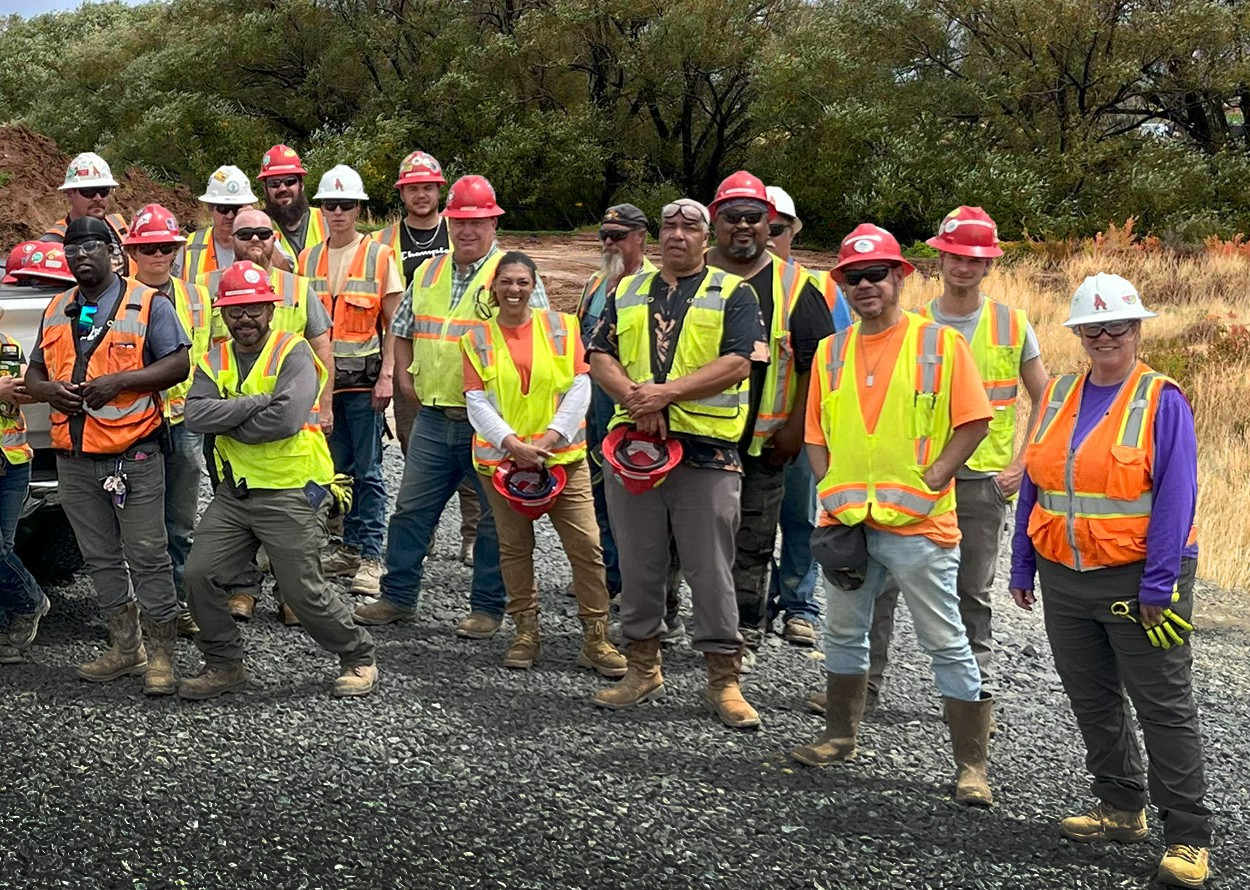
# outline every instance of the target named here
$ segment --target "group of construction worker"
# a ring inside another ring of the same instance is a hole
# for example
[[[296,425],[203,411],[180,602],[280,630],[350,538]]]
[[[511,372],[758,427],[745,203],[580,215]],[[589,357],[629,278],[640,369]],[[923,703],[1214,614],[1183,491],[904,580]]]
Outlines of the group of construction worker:
[[[542,658],[533,525],[547,515],[568,554],[583,637],[577,663],[615,681],[593,697],[601,708],[630,709],[665,694],[661,648],[682,634],[682,578],[692,599],[691,647],[706,657],[705,706],[733,729],[761,726],[740,685],[771,630],[796,646],[816,646],[822,622],[825,686],[807,701],[826,727],[792,757],[814,768],[853,758],[863,718],[878,702],[899,594],[931,663],[952,740],[956,801],[988,807],[994,653],[990,593],[1011,502],[1018,497],[1010,589],[1017,605],[1031,609],[1039,575],[1054,659],[1086,744],[1096,806],[1059,826],[1074,841],[1145,839],[1147,790],[1162,814],[1167,844],[1158,879],[1198,887],[1207,877],[1210,830],[1198,720],[1190,684],[1196,460],[1192,413],[1181,389],[1137,358],[1145,309],[1133,285],[1116,275],[1092,276],[1075,292],[1068,322],[1091,360],[1088,373],[1048,379],[1028,317],[980,290],[1000,249],[995,222],[980,207],[957,207],[932,236],[942,293],[912,312],[899,305],[912,266],[889,231],[865,222],[843,239],[831,272],[807,270],[789,255],[803,224],[789,195],[742,170],[724,179],[708,206],[688,197],[663,205],[656,221],[631,203],[609,207],[600,220],[601,266],[586,285],[575,315],[551,310],[534,258],[496,243],[502,209],[488,180],[471,174],[447,185],[438,160],[418,150],[403,160],[395,185],[406,216],[370,238],[355,229],[366,194],[359,174],[343,164],[326,171],[309,208],[300,156],[281,144],[265,154],[259,174],[265,209],[238,167],[220,167],[202,196],[213,222],[187,240],[169,211],[149,204],[128,225],[107,206],[115,181],[98,155],[79,155],[65,176],[71,214],[32,249],[14,249],[18,280],[43,273],[54,252],[70,287],[51,301],[24,377],[0,382],[0,403],[48,402],[63,498],[109,624],[109,649],[78,672],[96,682],[142,673],[145,693],[207,699],[248,685],[239,621],[250,619],[265,568],[284,616],[341,659],[335,695],[367,695],[378,681],[369,627],[414,619],[432,539],[446,503],[466,485],[477,505],[468,611],[455,633],[487,640],[513,619],[504,665],[525,670]],[[13,553],[8,486],[0,485],[5,555],[3,662],[24,660],[48,601]],[[393,399],[404,439],[404,473],[389,522],[381,470],[383,414]],[[6,468],[17,480],[28,457],[20,411],[0,412]],[[199,673],[178,683],[172,658],[178,633],[193,637],[205,660]],[[214,497],[196,524],[200,476],[208,470]],[[1130,700],[1147,745],[1144,765],[1127,717]],[[619,602],[619,650],[609,638],[610,601]],[[1033,405],[1026,430],[1016,413],[1021,386]],[[367,598],[352,610],[331,577]],[[816,591],[818,564],[825,577],[823,623]],[[329,544],[330,514],[342,515],[337,543]],[[644,251],[658,229],[658,267]]]

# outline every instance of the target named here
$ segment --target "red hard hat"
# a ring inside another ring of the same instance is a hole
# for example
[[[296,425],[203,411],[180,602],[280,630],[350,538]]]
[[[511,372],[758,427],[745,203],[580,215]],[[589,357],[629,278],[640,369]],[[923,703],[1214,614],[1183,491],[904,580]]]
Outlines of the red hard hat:
[[[279,144],[270,148],[262,157],[262,169],[257,178],[262,181],[270,177],[292,175],[306,175],[308,171],[303,166],[300,156],[291,148],[283,144]]]
[[[36,282],[67,283],[72,284],[76,281],[67,263],[62,245],[54,242],[38,242],[38,246],[27,258],[26,264],[12,272],[13,277],[20,280],[32,280]]]
[[[663,439],[642,433],[627,425],[619,425],[612,429],[602,443],[603,456],[615,472],[616,477],[631,494],[645,493],[661,484],[669,472],[682,460],[683,450],[680,441],[672,438]]]
[[[444,211],[446,217],[460,219],[485,218],[502,216],[505,212],[498,206],[494,189],[485,177],[471,174],[462,177],[455,182],[449,190]]]
[[[768,206],[770,220],[776,216],[776,208],[763,183],[760,179],[747,171],[742,170],[734,173],[723,180],[718,188],[714,199],[708,207],[710,215],[714,221],[719,207],[725,203],[740,199],[753,199],[764,203]]]
[[[36,241],[24,241],[17,244],[9,253],[5,266],[5,275],[0,283],[7,284],[13,284],[19,280],[12,275],[14,271],[23,267],[27,264],[31,255],[38,249],[40,242]]]
[[[268,274],[263,268],[248,260],[243,260],[234,263],[221,274],[216,297],[212,304],[214,308],[227,306],[269,302],[281,302],[282,298],[273,290]]]
[[[846,266],[858,264],[886,262],[899,264],[909,276],[914,270],[914,266],[903,258],[899,244],[893,235],[885,229],[869,223],[863,223],[855,228],[841,243],[837,264],[833,270],[835,280],[841,281],[839,274]]]
[[[179,225],[175,217],[169,210],[158,204],[149,204],[142,208],[132,221],[128,232],[122,242],[123,246],[135,246],[143,244],[185,243],[187,239],[180,234]]]
[[[441,165],[433,156],[423,151],[418,150],[411,153],[404,159],[399,168],[399,177],[395,184],[395,189],[407,184],[429,183],[446,184]]]
[[[960,206],[945,217],[939,227],[938,234],[925,243],[943,252],[972,257],[991,258],[1002,256],[1003,252],[998,245],[997,230],[994,220],[981,207]]]
[[[532,520],[536,520],[546,513],[565,488],[567,476],[563,466],[544,467],[525,469],[518,467],[512,460],[505,460],[498,465],[492,475],[492,482],[496,491],[507,500],[512,509]]]

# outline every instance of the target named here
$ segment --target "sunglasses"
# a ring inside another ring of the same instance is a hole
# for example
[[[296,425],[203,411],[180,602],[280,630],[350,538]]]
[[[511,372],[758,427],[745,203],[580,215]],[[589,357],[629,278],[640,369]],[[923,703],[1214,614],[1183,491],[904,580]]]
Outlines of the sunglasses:
[[[288,176],[290,177],[272,178],[265,179],[265,187],[270,190],[275,190],[281,187],[292,188],[299,184],[300,180],[299,176]]]
[[[262,241],[267,241],[274,237],[274,231],[270,228],[259,227],[255,228],[249,228],[235,229],[232,236],[239,241],[247,242],[256,239]]]
[[[790,227],[790,223],[771,223],[769,226],[769,233],[771,237],[778,237],[784,234]]]
[[[743,211],[727,210],[722,213],[718,214],[718,218],[723,220],[730,225],[736,225],[743,221],[753,226],[759,223],[765,216],[765,211],[755,210]]]
[[[95,187],[93,188],[80,188],[76,190],[81,197],[88,198],[104,198],[109,196],[112,190],[110,187]]]
[[[237,205],[218,205],[211,205],[211,209],[218,214],[224,216],[234,216],[244,207]]]
[[[105,241],[98,239],[89,240],[65,245],[64,249],[65,257],[70,258],[79,255],[96,251],[104,247]]]
[[[1078,332],[1087,339],[1096,339],[1104,333],[1113,339],[1121,337],[1128,333],[1133,327],[1132,323],[1127,321],[1098,323],[1077,325]]]
[[[158,253],[165,256],[171,255],[177,251],[180,245],[171,243],[164,244],[144,245],[138,246],[138,252],[145,256],[154,256]]]
[[[328,200],[321,202],[322,209],[328,211],[350,211],[356,208],[359,202],[354,200],[337,201],[335,200]]]
[[[223,315],[232,320],[237,320],[241,319],[245,316],[252,319],[256,319],[260,317],[264,314],[266,307],[272,305],[268,303],[252,303],[254,304],[237,305],[225,307],[222,310]]]
[[[871,283],[879,283],[889,276],[892,270],[891,266],[883,265],[881,266],[872,266],[864,268],[847,270],[842,273],[844,282],[849,287],[854,287],[862,281],[867,281]]]
[[[631,234],[633,230],[608,229],[600,229],[599,234],[599,239],[601,242],[614,241],[620,241],[625,239]]]

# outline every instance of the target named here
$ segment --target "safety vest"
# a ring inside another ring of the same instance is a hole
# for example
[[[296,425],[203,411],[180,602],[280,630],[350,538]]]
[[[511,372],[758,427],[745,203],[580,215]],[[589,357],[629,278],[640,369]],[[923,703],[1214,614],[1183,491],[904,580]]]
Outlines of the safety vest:
[[[420,404],[441,407],[464,407],[461,337],[484,324],[476,308],[479,301],[485,300],[503,252],[496,249],[479,268],[456,306],[451,307],[453,263],[452,255],[448,254],[425,261],[414,273],[412,308],[414,323],[412,337],[413,360],[409,367]]]
[[[196,366],[201,358],[208,352],[212,341],[211,331],[212,319],[208,294],[202,286],[177,279],[170,279],[171,297],[181,323],[191,340],[190,359],[191,372],[186,380],[164,391],[163,398],[165,416],[173,425],[182,422],[185,411],[185,398],[190,389]]]
[[[523,393],[521,376],[512,358],[497,320],[479,326],[462,337],[462,349],[483,381],[486,398],[522,442],[530,443],[545,434],[575,378],[576,339],[579,335],[576,317],[549,310],[534,312],[532,316],[532,359],[528,391]],[[509,455],[505,449],[496,448],[475,432],[473,443],[474,463],[479,473],[488,475]],[[585,458],[587,450],[584,417],[575,438],[554,448],[548,464],[568,464]]]
[[[16,466],[29,462],[33,456],[33,450],[27,441],[27,431],[23,412],[15,404],[13,417],[0,414],[0,448],[8,464]],[[0,345],[16,345],[20,348],[20,342],[5,333],[0,333]]]
[[[272,442],[245,444],[226,435],[218,434],[215,438],[215,457],[221,479],[233,480],[234,486],[265,490],[300,489],[310,482],[328,486],[334,478],[334,468],[326,439],[318,424],[318,405],[314,399],[306,422],[294,435]],[[238,367],[231,342],[218,344],[201,360],[199,367],[210,377],[222,398],[273,393],[282,365],[291,353],[302,341],[302,337],[291,333],[271,331],[269,338],[245,380],[238,380]],[[318,392],[325,388],[328,372],[314,356],[318,377]]]
[[[1173,381],[1139,362],[1122,385],[1110,409],[1075,450],[1071,445],[1087,375],[1065,375],[1050,381],[1042,401],[1044,407],[1025,449],[1026,470],[1038,489],[1037,500],[1028,520],[1028,534],[1038,554],[1049,560],[1082,571],[1145,560],[1152,503],[1154,444],[1153,428],[1161,391]]]
[[[153,300],[166,299],[153,289],[128,279],[122,279],[122,288],[116,314],[84,363],[77,350],[76,320],[65,313],[77,298],[78,288],[74,287],[54,298],[45,310],[41,346],[49,379],[80,383],[106,375],[141,370],[148,326]],[[124,390],[109,403],[96,410],[83,406],[81,439],[75,443],[70,417],[54,409],[50,411],[52,448],[94,455],[119,455],[160,428],[163,415],[159,394]]]
[[[857,324],[821,341],[813,365],[820,401],[820,422],[830,456],[829,468],[817,487],[821,506],[843,525],[857,525],[869,518],[886,527],[904,526],[955,510],[954,482],[935,492],[923,482],[923,473],[951,439],[951,374],[943,367],[958,332],[904,311],[901,322],[906,328],[894,367],[881,377],[888,388],[875,430],[870,435],[864,420],[857,382],[857,369],[862,359]]]
[[[272,268],[267,270],[272,288],[282,299],[281,303],[275,305],[274,315],[270,326],[272,330],[287,332],[304,336],[308,319],[308,301],[311,297],[310,282],[308,278]],[[214,308],[212,312],[212,342],[220,342],[231,338],[221,315],[220,309]],[[224,270],[215,270],[197,281],[211,296],[216,294]]]
[[[215,243],[213,237],[213,227],[211,225],[191,233],[184,250],[181,271],[181,278],[186,281],[197,281],[218,269]]]
[[[763,390],[748,454],[752,456],[760,456],[766,443],[788,420],[794,405],[797,392],[797,382],[793,367],[793,354],[790,326],[791,315],[807,278],[802,268],[774,257],[772,262],[773,270],[773,308],[770,333],[770,360],[763,384]]]
[[[118,213],[107,213],[103,220],[110,228],[116,236],[119,244],[126,237],[129,228],[125,217]],[[52,225],[45,233],[45,237],[49,235],[55,236],[55,240],[63,242],[70,221],[68,216]]]
[[[1028,324],[1025,312],[983,297],[982,310],[970,344],[971,351],[993,411],[988,434],[965,464],[969,469],[978,472],[999,473],[1010,464],[1014,455],[1020,363]],[[935,300],[917,310],[918,315],[933,320]]]
[[[385,271],[385,262],[393,256],[388,248],[366,236],[359,241],[340,290],[336,293],[331,292],[328,277],[328,242],[323,242],[307,249],[300,255],[299,274],[308,278],[311,289],[318,297],[333,320],[332,335],[334,357],[364,357],[380,353],[382,332],[381,313],[386,281],[380,274]]]
[[[308,224],[305,230],[305,239],[303,247],[306,250],[325,241],[328,231],[323,211],[319,208],[311,207],[308,212]],[[281,227],[275,224],[274,229],[276,241],[276,246],[280,246],[290,257],[296,258],[303,252],[294,249]]]
[[[595,272],[584,286],[575,315],[580,321],[584,319],[593,296],[604,280],[604,276],[600,272]],[[657,268],[647,257],[643,256],[641,266],[636,274],[647,273],[657,271]]]
[[[708,267],[682,321],[668,379],[680,379],[709,364],[720,356],[725,306],[729,297],[744,280],[719,269]],[[630,379],[637,383],[652,382],[656,379],[652,371],[649,297],[651,285],[658,271],[624,277],[616,288],[617,336],[620,361]],[[736,443],[744,433],[749,405],[749,378],[705,398],[674,402],[667,407],[669,431]],[[608,429],[632,420],[625,408],[618,404]]]

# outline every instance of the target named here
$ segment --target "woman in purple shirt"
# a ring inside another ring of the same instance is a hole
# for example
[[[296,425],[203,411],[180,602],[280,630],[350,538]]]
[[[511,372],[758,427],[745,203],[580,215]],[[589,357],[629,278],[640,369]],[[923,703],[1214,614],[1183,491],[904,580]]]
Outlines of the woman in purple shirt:
[[[1171,886],[1200,887],[1207,877],[1211,832],[1198,716],[1191,689],[1191,650],[1187,638],[1192,611],[1197,548],[1192,532],[1197,490],[1197,448],[1192,410],[1178,386],[1138,360],[1142,319],[1151,317],[1131,284],[1118,275],[1100,274],[1087,278],[1074,295],[1067,325],[1079,336],[1091,363],[1088,372],[1052,380],[1038,422],[1030,433],[1012,548],[1011,594],[1020,607],[1030,611],[1035,602],[1034,575],[1038,574],[1045,602],[1045,624],[1055,663],[1083,737],[1096,805],[1088,812],[1061,820],[1060,831],[1072,840],[1136,842],[1147,838],[1146,796],[1159,808],[1167,847],[1156,879]],[[1131,700],[1145,741],[1148,766],[1144,767],[1128,715]]]

